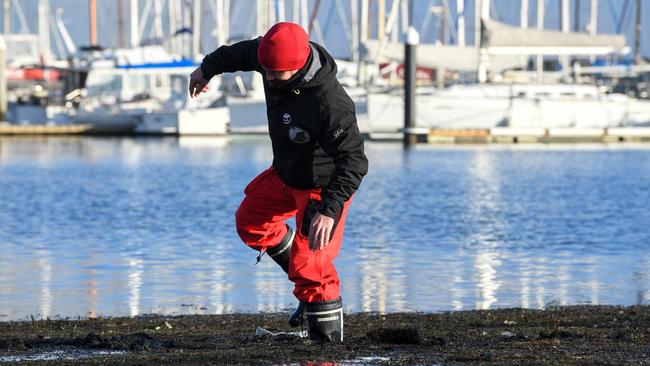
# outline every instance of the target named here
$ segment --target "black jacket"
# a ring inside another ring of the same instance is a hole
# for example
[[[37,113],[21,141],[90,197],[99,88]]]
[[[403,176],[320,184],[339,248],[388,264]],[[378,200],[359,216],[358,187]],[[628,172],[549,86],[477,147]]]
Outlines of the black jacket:
[[[338,218],[344,204],[358,188],[369,166],[364,151],[363,139],[360,135],[356,120],[354,104],[336,78],[337,68],[335,62],[328,52],[318,44],[310,42],[311,53],[308,61],[288,87],[272,88],[266,80],[263,69],[258,62],[257,51],[261,37],[219,48],[205,57],[201,66],[204,77],[209,78],[224,72],[247,71],[257,71],[263,74],[269,130],[274,155],[273,164],[281,180],[288,186],[299,189],[309,189],[321,187],[322,206],[319,212],[333,218]]]

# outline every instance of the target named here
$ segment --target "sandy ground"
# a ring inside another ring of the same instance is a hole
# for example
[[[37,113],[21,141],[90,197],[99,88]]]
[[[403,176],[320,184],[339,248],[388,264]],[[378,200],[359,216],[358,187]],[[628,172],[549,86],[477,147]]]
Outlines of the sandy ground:
[[[122,364],[134,365],[157,364],[191,365],[216,364],[296,364],[305,365],[368,364],[413,365],[520,365],[524,364],[581,365],[650,365],[650,307],[571,306],[534,310],[512,309],[437,313],[433,314],[411,313],[376,314],[368,313],[350,314],[345,317],[345,344],[322,344],[290,336],[255,337],[257,325],[272,331],[293,331],[286,323],[286,314],[251,314],[205,315],[173,317],[146,316],[135,318],[105,318],[86,320],[50,320],[19,322],[0,322],[0,359],[5,361],[26,355],[50,356],[54,354],[78,357],[95,353],[94,357],[73,360],[21,361],[22,364],[82,364],[97,365]]]

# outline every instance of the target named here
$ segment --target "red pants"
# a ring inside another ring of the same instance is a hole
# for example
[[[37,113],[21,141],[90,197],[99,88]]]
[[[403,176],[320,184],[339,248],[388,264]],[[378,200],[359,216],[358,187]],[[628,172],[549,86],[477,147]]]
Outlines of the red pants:
[[[252,180],[244,191],[245,197],[236,213],[236,225],[238,233],[244,243],[256,250],[266,250],[278,244],[287,232],[285,220],[296,216],[296,233],[290,254],[289,269],[289,278],[295,285],[293,293],[299,301],[309,302],[331,300],[339,297],[339,280],[333,261],[337,256],[341,246],[346,216],[351,199],[346,202],[334,230],[332,238],[325,248],[315,253],[308,248],[308,230],[301,230],[309,200],[320,200],[320,189],[300,190],[286,186],[277,175],[275,169],[271,167]]]

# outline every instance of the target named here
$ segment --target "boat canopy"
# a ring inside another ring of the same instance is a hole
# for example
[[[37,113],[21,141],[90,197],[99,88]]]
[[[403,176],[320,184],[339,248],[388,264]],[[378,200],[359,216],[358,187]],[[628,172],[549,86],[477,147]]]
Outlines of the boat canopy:
[[[479,50],[474,47],[461,47],[453,45],[423,44],[417,45],[417,62],[418,66],[431,68],[443,68],[465,72],[477,72]],[[373,62],[378,59],[380,63],[393,61],[402,63],[404,59],[404,45],[401,43],[387,42],[382,46],[380,41],[376,40],[370,40],[363,42],[360,46],[360,55],[362,59],[367,62]],[[526,67],[527,59],[518,55],[498,55],[490,58],[490,69],[494,71],[500,71],[509,69]]]
[[[491,20],[482,20],[482,36],[481,43],[488,51],[489,55],[601,55],[617,53],[624,54],[629,52],[624,35],[606,34],[592,35],[585,33],[570,32],[566,33],[554,30],[540,30],[513,26]]]
[[[463,71],[475,71],[478,63],[477,57],[478,53],[474,47],[460,47],[448,45],[420,44],[417,49],[417,60],[418,66],[433,68],[451,68]],[[370,63],[378,58],[380,62],[396,61],[402,63],[404,58],[404,45],[401,43],[387,42],[382,46],[380,40],[369,40],[362,43],[360,49],[361,58]]]

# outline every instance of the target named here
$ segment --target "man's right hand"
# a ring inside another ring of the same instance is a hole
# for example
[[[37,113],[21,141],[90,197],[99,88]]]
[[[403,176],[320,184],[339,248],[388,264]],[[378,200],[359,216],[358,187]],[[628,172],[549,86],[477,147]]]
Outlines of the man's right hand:
[[[197,97],[200,93],[205,92],[209,90],[208,84],[209,80],[205,78],[203,74],[200,66],[191,73],[189,83],[189,93],[192,98]]]

